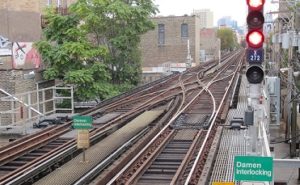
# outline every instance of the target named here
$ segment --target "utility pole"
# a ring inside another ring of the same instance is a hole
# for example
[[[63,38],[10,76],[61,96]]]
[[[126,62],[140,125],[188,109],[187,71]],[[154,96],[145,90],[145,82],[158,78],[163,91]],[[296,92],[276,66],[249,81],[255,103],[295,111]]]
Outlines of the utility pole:
[[[286,132],[286,139],[289,139],[291,136],[291,122],[292,118],[291,109],[291,103],[292,87],[292,78],[293,80],[292,73],[292,66],[290,65],[290,61],[288,61],[288,80],[287,89],[286,106],[287,115]]]
[[[296,109],[297,104],[295,100],[295,98],[292,103],[292,115],[291,132],[291,143],[290,152],[291,158],[298,156],[296,154],[296,150],[297,134],[297,107]]]
[[[186,61],[186,68],[191,68],[192,67],[192,63],[193,59],[191,55],[190,48],[190,44],[188,39],[187,42],[187,49],[188,51]]]
[[[291,18],[289,22],[289,26],[288,26],[291,30],[287,32],[289,36],[289,40],[288,57],[288,95],[287,99],[288,123],[287,137],[289,138],[291,137],[292,138],[291,141],[292,141],[291,146],[291,154],[290,152],[291,157],[293,157],[297,154],[295,154],[296,150],[296,144],[294,138],[293,138],[296,134],[296,125],[297,120],[296,113],[294,109],[296,109],[293,100],[293,104],[291,101],[293,93],[293,83],[294,85],[293,72],[294,72],[293,67],[292,61],[293,59],[293,48],[291,39],[291,33],[293,33],[295,29],[294,26],[294,15],[295,13],[293,11]]]

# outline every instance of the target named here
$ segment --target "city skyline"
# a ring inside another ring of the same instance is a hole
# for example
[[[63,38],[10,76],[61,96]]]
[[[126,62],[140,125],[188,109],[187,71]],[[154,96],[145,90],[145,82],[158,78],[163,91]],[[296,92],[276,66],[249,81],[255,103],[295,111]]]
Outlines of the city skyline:
[[[162,0],[154,0],[154,4],[158,5],[159,11],[158,15],[166,16],[171,15],[181,16],[185,14],[190,15],[192,14],[193,10],[206,9],[210,9],[213,13],[214,20],[213,23],[216,27],[219,19],[226,16],[230,16],[234,20],[238,21],[238,26],[242,26],[246,24],[246,19],[247,11],[246,0],[232,0],[228,1],[212,0],[207,1],[203,0],[197,0],[199,1],[191,0],[180,1]],[[277,8],[276,5],[272,4],[270,0],[266,0],[265,11],[266,13]]]

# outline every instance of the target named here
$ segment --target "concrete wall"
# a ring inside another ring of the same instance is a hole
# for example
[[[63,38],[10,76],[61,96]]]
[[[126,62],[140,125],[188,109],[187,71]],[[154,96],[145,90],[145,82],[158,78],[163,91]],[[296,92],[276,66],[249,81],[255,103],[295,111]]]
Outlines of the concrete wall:
[[[11,41],[26,42],[30,42],[39,40],[41,36],[41,25],[40,6],[39,1],[33,0],[0,0],[0,35],[1,35],[7,38]]]
[[[41,37],[42,32],[41,23],[41,16],[44,10],[48,5],[48,0],[0,0],[0,35],[4,36],[13,42],[33,42],[39,40]],[[61,0],[61,7],[66,7],[77,1],[75,0]],[[57,0],[52,0],[51,3],[54,7],[57,6]]]
[[[37,14],[40,10],[39,0],[0,0],[0,9],[8,9],[12,11],[22,11],[33,12],[37,12]]]

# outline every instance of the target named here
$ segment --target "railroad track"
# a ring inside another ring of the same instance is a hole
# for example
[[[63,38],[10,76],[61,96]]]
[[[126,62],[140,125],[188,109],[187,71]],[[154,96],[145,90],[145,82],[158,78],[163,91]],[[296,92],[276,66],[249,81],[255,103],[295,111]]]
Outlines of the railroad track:
[[[231,63],[223,66],[219,72],[215,73],[215,77],[207,81],[202,81],[198,78],[199,84],[201,84],[202,89],[191,101],[187,101],[186,105],[164,128],[139,154],[137,157],[130,161],[128,165],[111,180],[107,184],[150,184],[151,182],[157,184],[197,184],[198,178],[203,170],[205,159],[219,124],[219,117],[223,104],[235,75],[242,65],[240,58],[236,58],[239,62],[238,66]],[[100,179],[97,184],[104,183]],[[237,57],[241,57],[239,54]]]
[[[111,113],[108,113],[112,111],[117,112],[116,116],[113,116],[104,123],[95,126],[96,128],[91,131],[91,135],[92,143],[96,143],[110,135],[115,130],[117,130],[142,113],[160,106],[165,107],[165,115],[170,114],[166,117],[162,116],[161,120],[157,120],[154,122],[166,122],[188,104],[202,87],[203,90],[206,82],[200,80],[206,71],[211,70],[217,65],[214,63],[207,63],[207,64],[194,68],[188,72],[171,76],[156,84],[151,84],[154,86],[145,86],[145,88],[120,96],[120,99],[113,99],[111,102],[107,101],[94,108],[87,111],[83,114],[92,116],[95,122],[100,118]],[[57,131],[53,131],[59,127],[46,129],[58,134],[54,137],[47,137],[55,134],[49,134],[43,133],[40,135],[45,135],[45,139],[44,143],[39,143],[40,139],[32,138],[35,142],[26,149],[22,150],[19,148],[7,147],[6,150],[16,151],[14,155],[13,151],[2,155],[14,156],[2,162],[3,169],[11,164],[13,170],[9,170],[9,173],[4,172],[2,177],[9,177],[7,178],[0,178],[0,184],[4,184],[8,183],[15,184],[21,184],[25,182],[34,182],[38,176],[42,176],[37,172],[27,173],[28,169],[40,171],[44,173],[49,173],[63,162],[70,160],[68,158],[76,156],[81,151],[76,149],[76,143],[74,138],[61,138]],[[25,162],[16,162],[12,161],[23,157],[30,152],[41,154],[31,158],[32,160]],[[38,152],[43,147],[51,146],[51,142],[56,143],[52,150],[45,150],[48,152]],[[154,127],[148,134],[143,134],[152,137],[159,131],[158,127]],[[63,127],[64,133],[70,130],[71,122],[68,122],[61,126]],[[25,146],[25,143],[19,143],[18,146]],[[161,128],[165,123],[160,123]],[[67,153],[63,158],[62,153]],[[48,164],[51,158],[52,164]],[[197,75],[189,75],[192,73]],[[176,133],[180,135],[180,131]],[[155,125],[156,124],[151,122],[151,124]],[[61,142],[62,139],[66,142]],[[206,119],[202,119],[207,121],[207,115]],[[40,170],[44,168],[47,170]],[[145,132],[144,130],[139,133]],[[143,135],[142,133],[140,140]]]
[[[0,183],[8,177],[12,177],[12,174],[18,171],[22,171],[21,169],[37,159],[42,158],[50,154],[50,150],[47,152],[40,153],[41,148],[51,144],[49,143],[59,143],[62,147],[67,145],[59,141],[66,139],[59,137],[70,130],[72,122],[67,122],[60,126],[48,128],[39,133],[35,134],[14,142],[7,146],[3,147],[0,153]],[[136,110],[145,100],[155,96],[157,96],[156,89],[162,86],[170,86],[175,85],[178,79],[178,75],[173,75],[163,80],[158,83],[151,86],[146,85],[144,89],[139,88],[139,91],[131,93],[127,93],[127,96],[123,97],[119,100],[114,100],[116,101],[109,104],[105,103],[98,106],[93,109],[87,111],[83,113],[83,114],[92,116],[95,121],[99,116],[103,116],[107,112],[114,111],[118,112],[117,116],[111,118],[110,122],[115,122],[119,119],[125,119],[123,118],[130,114],[122,115],[133,109]],[[101,128],[94,132],[102,132],[106,126],[101,125],[95,125],[95,127],[99,127]],[[74,139],[68,139],[73,141],[70,141],[67,143],[74,143]],[[60,147],[54,147],[52,153]],[[32,153],[35,157],[27,157]],[[36,155],[33,153],[38,153],[42,155]]]

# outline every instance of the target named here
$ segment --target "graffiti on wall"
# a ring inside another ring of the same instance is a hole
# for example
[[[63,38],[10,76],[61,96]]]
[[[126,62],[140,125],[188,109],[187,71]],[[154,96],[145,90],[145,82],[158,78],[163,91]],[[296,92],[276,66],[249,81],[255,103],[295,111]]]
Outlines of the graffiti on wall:
[[[34,44],[31,42],[14,42],[13,45],[12,49],[13,55],[13,68],[16,69],[36,69],[40,67],[41,63],[41,58],[37,50],[32,46]]]
[[[5,56],[10,56],[12,55],[11,46],[11,42],[6,38],[0,35],[0,57]]]

